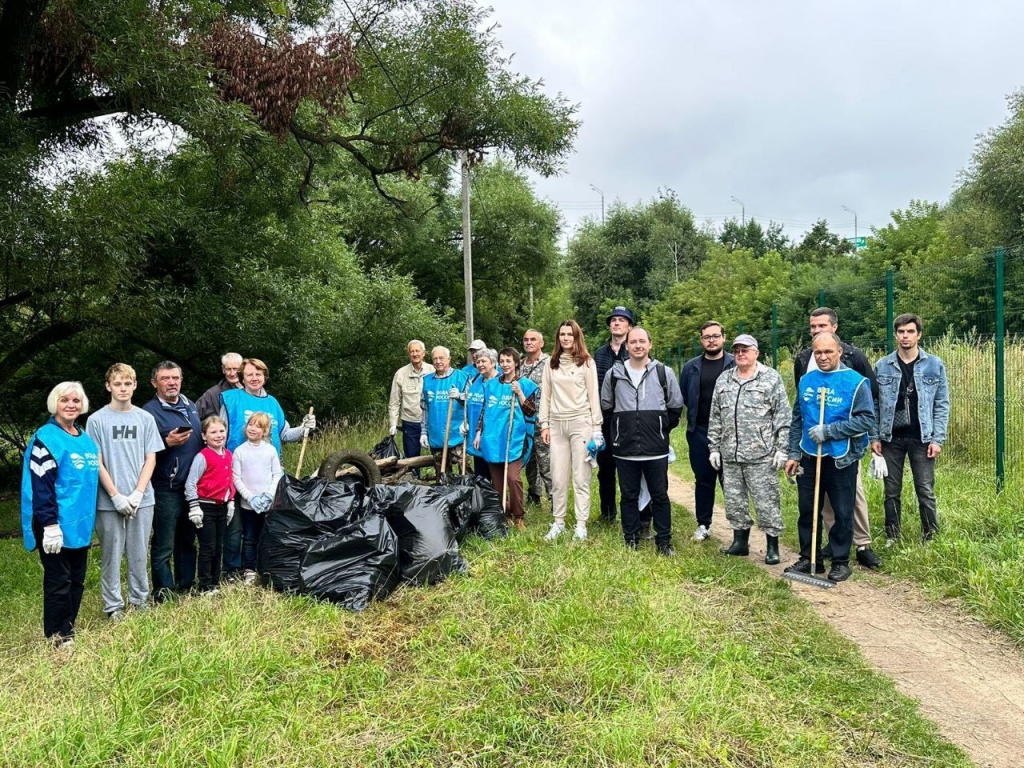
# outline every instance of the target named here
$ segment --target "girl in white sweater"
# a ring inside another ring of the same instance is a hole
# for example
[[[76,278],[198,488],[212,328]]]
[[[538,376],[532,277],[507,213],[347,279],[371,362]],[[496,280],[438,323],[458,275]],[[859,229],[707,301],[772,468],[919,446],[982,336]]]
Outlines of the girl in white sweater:
[[[551,358],[542,370],[541,397],[538,419],[542,441],[550,446],[553,524],[545,538],[552,541],[564,532],[570,479],[574,490],[575,526],[575,540],[585,540],[587,536],[586,523],[589,517],[592,468],[588,461],[587,443],[603,444],[600,392],[595,363],[587,349],[583,332],[575,321],[567,320],[560,325]]]
[[[265,514],[272,504],[277,485],[284,474],[276,448],[267,440],[271,427],[270,417],[266,413],[258,412],[251,415],[245,427],[246,441],[234,450],[232,468],[234,485],[241,499],[242,530],[243,534],[242,557],[243,576],[245,581],[250,583],[256,579],[257,557],[257,544],[264,524]]]

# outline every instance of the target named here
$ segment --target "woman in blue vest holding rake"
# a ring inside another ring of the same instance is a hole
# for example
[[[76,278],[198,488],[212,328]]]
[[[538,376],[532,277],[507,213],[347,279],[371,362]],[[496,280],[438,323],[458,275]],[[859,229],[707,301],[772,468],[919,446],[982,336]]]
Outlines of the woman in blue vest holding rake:
[[[22,528],[25,548],[30,551],[38,547],[43,570],[43,613],[44,633],[55,648],[73,649],[74,628],[83,593],[90,544],[95,523],[99,478],[100,456],[97,445],[76,422],[78,417],[88,412],[88,400],[80,382],[66,381],[55,386],[46,400],[51,419],[30,438],[24,457],[21,503]]]

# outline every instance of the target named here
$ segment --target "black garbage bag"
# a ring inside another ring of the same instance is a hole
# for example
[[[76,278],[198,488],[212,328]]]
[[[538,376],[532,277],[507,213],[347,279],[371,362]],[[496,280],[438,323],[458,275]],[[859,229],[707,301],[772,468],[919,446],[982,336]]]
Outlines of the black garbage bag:
[[[449,514],[457,541],[461,545],[478,516],[475,504],[476,489],[472,486],[449,484],[445,484],[445,476],[443,476],[440,484],[432,487],[439,493],[448,499],[451,503]]]
[[[508,528],[501,502],[500,496],[489,480],[475,475],[461,475],[459,476],[446,476],[442,481],[453,487],[468,487],[473,489],[471,516],[464,528],[486,539],[497,538],[507,538]]]
[[[399,544],[397,535],[384,517],[373,514],[356,521],[334,533],[322,536],[310,545],[302,561],[300,575],[301,593],[329,601],[355,612],[364,610],[372,600],[383,600],[400,584]]]
[[[393,486],[376,485],[367,496],[367,505],[370,513],[383,515],[398,535],[401,577],[404,582],[416,585],[435,584],[444,580],[449,574],[468,572],[468,567],[460,552],[451,518],[452,503],[447,495],[433,486],[402,484]]]
[[[402,458],[396,441],[394,435],[388,435],[376,444],[370,452],[371,457],[377,460],[389,458]]]
[[[300,570],[302,559],[310,545],[323,535],[334,533],[364,516],[363,501],[365,490],[360,482],[315,478],[297,479],[286,475],[279,483],[258,544],[258,570],[269,577],[272,586],[279,591],[298,591],[300,584]]]

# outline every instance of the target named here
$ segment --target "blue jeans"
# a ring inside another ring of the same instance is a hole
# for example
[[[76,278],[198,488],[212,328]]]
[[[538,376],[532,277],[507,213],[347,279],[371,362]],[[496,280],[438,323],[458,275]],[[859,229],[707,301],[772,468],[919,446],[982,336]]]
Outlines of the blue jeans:
[[[235,573],[242,568],[242,510],[240,504],[240,497],[236,497],[236,510],[231,522],[227,524],[224,536],[223,555],[223,575],[227,576]]]
[[[265,514],[257,514],[254,510],[241,508],[240,512],[242,531],[242,565],[245,570],[257,570],[257,547],[259,539],[265,520]]]
[[[816,463],[816,459],[805,455],[800,462],[805,473],[797,478],[799,497],[799,512],[798,527],[801,557],[810,559],[813,517],[813,513],[820,516],[826,493],[835,513],[835,522],[829,532],[829,541],[832,551],[832,564],[848,563],[852,539],[854,511],[859,464],[855,462],[841,469],[836,468],[834,458],[822,457],[818,509],[813,511]],[[817,529],[817,539],[814,543],[816,554],[821,552],[822,523],[819,517]],[[814,560],[821,562],[820,553]]]
[[[899,538],[901,533],[902,502],[901,498],[904,475],[905,462],[908,455],[918,502],[923,540],[931,539],[939,529],[935,491],[935,460],[927,457],[928,445],[919,440],[908,438],[894,438],[888,442],[882,442],[882,454],[888,469],[888,475],[884,480],[885,536],[894,539]]]
[[[185,590],[190,589],[195,579],[196,567],[196,527],[188,520],[188,506],[185,500],[183,489],[173,490],[154,488],[155,498],[151,548],[151,563],[154,599],[161,603],[174,589]],[[171,564],[172,558],[174,563],[173,572]]]

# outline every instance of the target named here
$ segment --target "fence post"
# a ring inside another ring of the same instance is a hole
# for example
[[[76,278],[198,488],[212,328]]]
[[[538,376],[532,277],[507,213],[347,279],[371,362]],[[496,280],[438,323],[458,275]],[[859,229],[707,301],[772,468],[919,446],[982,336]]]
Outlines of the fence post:
[[[1005,323],[1004,314],[1004,250],[1001,246],[995,250],[995,407],[996,492],[1001,493],[1005,485],[1005,391],[1004,346]]]
[[[894,271],[890,268],[886,274],[886,317],[887,353],[891,354],[894,350],[894,330],[893,326],[894,320]]]
[[[681,374],[683,364],[683,360],[682,343],[677,341],[676,357],[677,355],[677,379]]]
[[[699,337],[695,337],[693,341],[692,350],[693,348],[693,357],[699,356],[700,352],[700,342]]]
[[[779,365],[778,358],[778,328],[777,324],[778,318],[778,309],[777,304],[772,304],[772,365],[774,369],[778,370]]]
[[[738,335],[743,333],[743,325],[744,325],[742,320],[740,320],[738,324],[737,336]]]
[[[825,306],[825,289],[819,289],[818,298],[818,306],[821,307]]]

